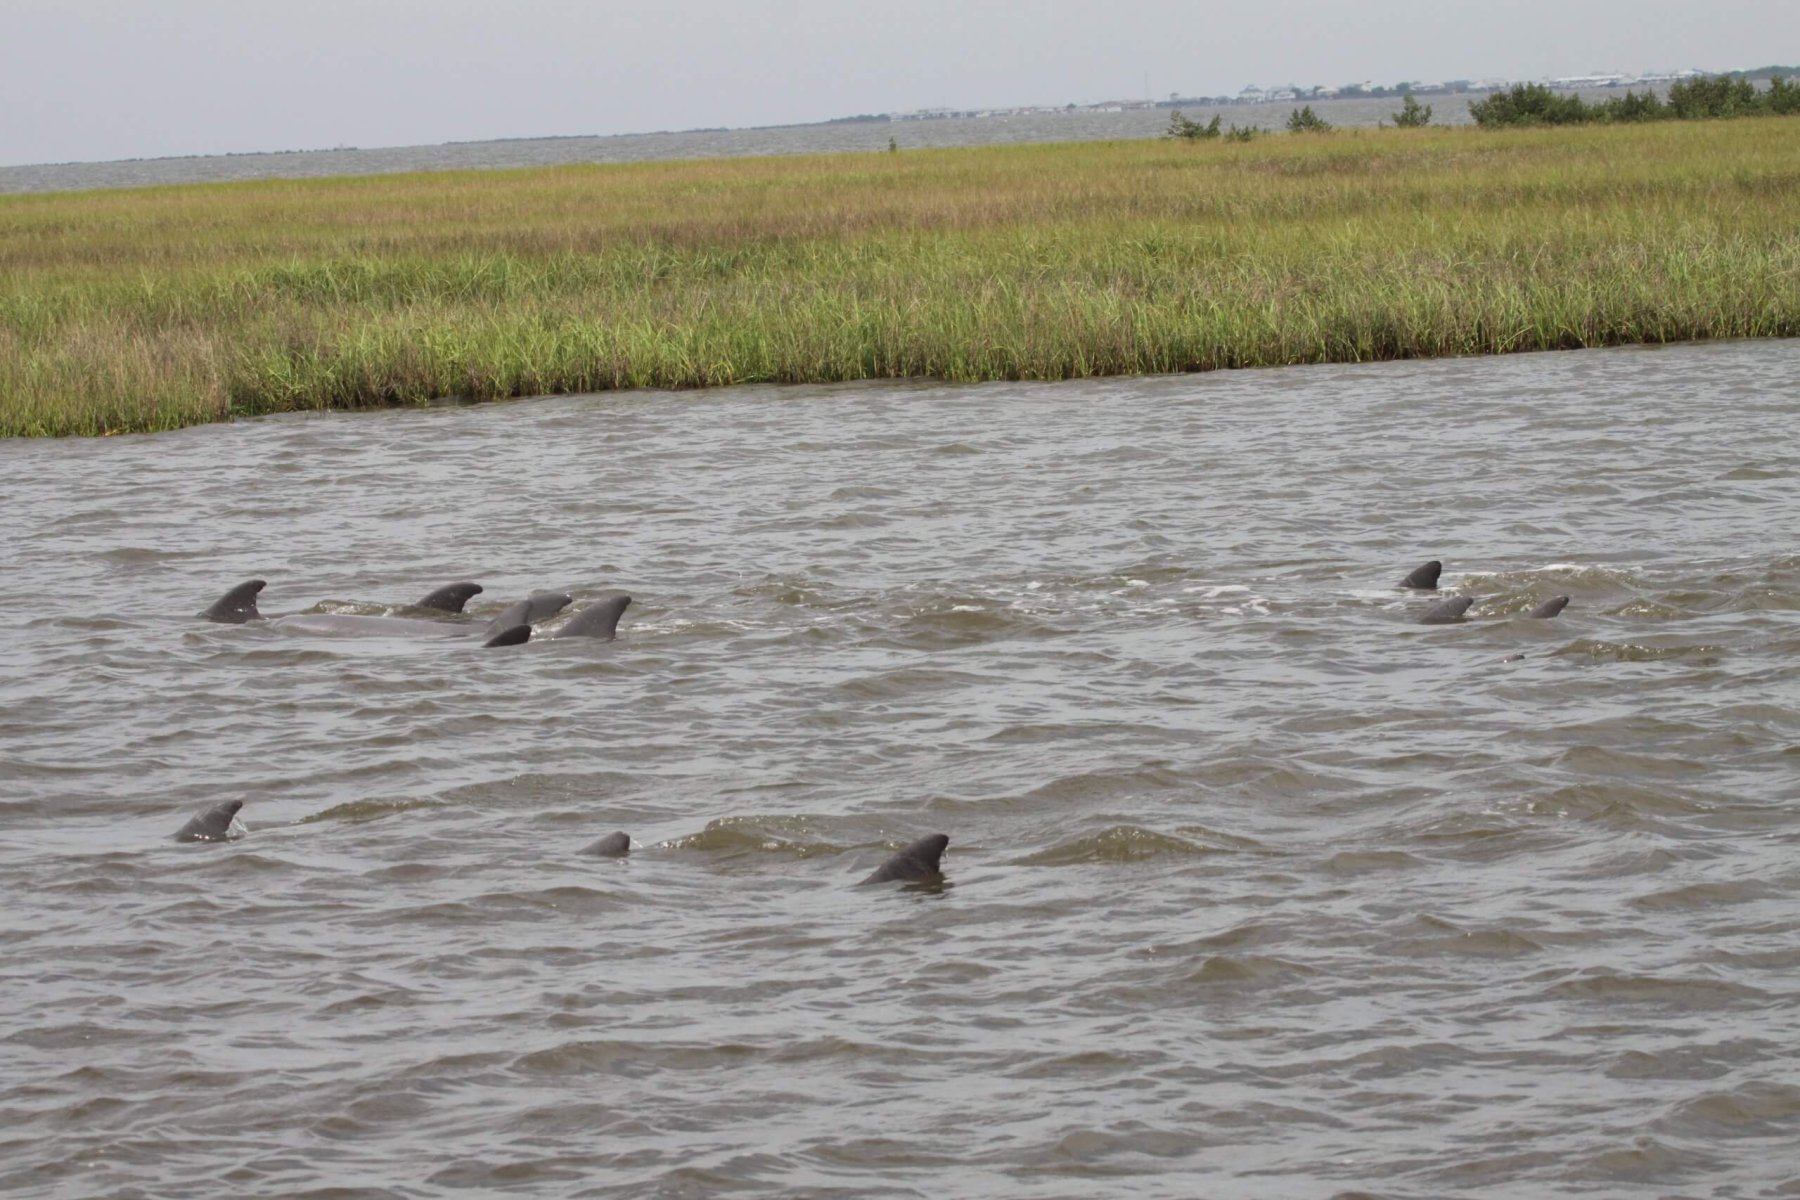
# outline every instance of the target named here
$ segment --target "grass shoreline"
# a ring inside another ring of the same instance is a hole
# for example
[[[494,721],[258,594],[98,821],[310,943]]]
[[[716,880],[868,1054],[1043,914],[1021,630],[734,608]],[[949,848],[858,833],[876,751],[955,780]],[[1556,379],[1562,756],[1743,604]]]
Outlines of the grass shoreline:
[[[146,431],[285,410],[370,407],[611,389],[926,377],[963,381],[1063,378],[1800,334],[1800,129],[1791,117],[1484,133],[1475,129],[1363,130],[1235,144],[1136,141],[220,184],[0,198],[0,436]]]

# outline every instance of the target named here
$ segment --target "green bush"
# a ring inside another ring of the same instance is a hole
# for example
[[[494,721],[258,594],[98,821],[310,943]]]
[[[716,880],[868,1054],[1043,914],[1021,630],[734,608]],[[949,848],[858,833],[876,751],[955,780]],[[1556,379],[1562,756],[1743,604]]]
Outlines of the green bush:
[[[1555,125],[1582,123],[1591,120],[1588,108],[1577,95],[1560,96],[1542,83],[1515,84],[1508,92],[1495,92],[1483,100],[1469,103],[1470,113],[1478,126]]]
[[[1639,122],[1666,119],[1672,115],[1666,105],[1651,91],[1637,93],[1629,90],[1621,97],[1609,97],[1593,106],[1594,119],[1613,122]]]
[[[1759,115],[1800,115],[1800,88],[1777,74],[1763,91],[1747,79],[1724,76],[1705,76],[1673,83],[1665,102],[1651,90],[1641,94],[1630,91],[1588,105],[1575,95],[1558,95],[1542,84],[1522,84],[1470,104],[1471,116],[1481,126],[1573,124],[1591,122],[1628,123],[1672,119],[1715,119]]]
[[[1256,126],[1239,127],[1235,123],[1226,130],[1224,137],[1228,140],[1239,142],[1249,142],[1263,130]]]
[[[1404,96],[1402,109],[1392,114],[1395,126],[1399,128],[1416,128],[1428,125],[1432,116],[1432,106],[1420,104],[1411,94]]]
[[[1295,133],[1328,132],[1334,127],[1320,117],[1308,105],[1300,109],[1293,110],[1287,122],[1288,132]]]
[[[1202,124],[1185,117],[1180,110],[1175,110],[1172,114],[1169,126],[1164,136],[1177,139],[1207,139],[1221,137],[1221,117],[1216,114],[1208,124]]]
[[[1764,95],[1768,110],[1772,115],[1800,115],[1800,84],[1789,83],[1783,76],[1771,76],[1769,89]]]
[[[1720,76],[1712,76],[1676,82],[1670,87],[1667,102],[1672,115],[1684,119],[1735,117],[1764,111],[1763,96],[1748,79],[1736,79]]]

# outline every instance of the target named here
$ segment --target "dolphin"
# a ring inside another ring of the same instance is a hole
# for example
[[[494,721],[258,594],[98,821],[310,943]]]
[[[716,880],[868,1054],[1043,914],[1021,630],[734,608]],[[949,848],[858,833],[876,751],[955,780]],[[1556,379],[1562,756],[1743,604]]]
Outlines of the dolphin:
[[[176,842],[221,842],[235,840],[245,836],[247,829],[236,817],[243,804],[243,800],[233,800],[222,803],[191,818],[174,836]]]
[[[940,833],[922,837],[893,855],[857,886],[888,882],[916,882],[933,881],[941,878],[940,860],[948,845],[949,837]]]
[[[470,582],[458,582],[437,589],[418,601],[412,607],[454,614],[462,614],[467,601],[484,590],[481,585]]]
[[[610,834],[584,847],[580,852],[584,854],[606,857],[622,858],[629,854],[631,840],[628,834],[622,831]]]
[[[1416,568],[1401,580],[1398,586],[1402,588],[1430,591],[1436,591],[1443,564],[1438,560],[1430,560]]]
[[[1417,624],[1436,625],[1458,623],[1462,621],[1465,613],[1473,605],[1473,599],[1469,597],[1455,597],[1441,601],[1430,608],[1418,619]]]
[[[1569,603],[1570,597],[1566,595],[1560,595],[1551,598],[1538,605],[1526,614],[1527,618],[1548,619],[1556,617]]]
[[[612,641],[616,635],[616,627],[625,610],[632,602],[629,595],[620,595],[597,601],[581,610],[551,635],[552,639],[583,637]]]
[[[508,607],[490,621],[487,627],[488,634],[496,635],[520,625],[532,626],[558,613],[571,602],[571,597],[565,593],[538,591]]]
[[[263,579],[252,579],[235,586],[197,616],[218,623],[240,624],[263,619],[256,606],[257,595],[267,585]]]

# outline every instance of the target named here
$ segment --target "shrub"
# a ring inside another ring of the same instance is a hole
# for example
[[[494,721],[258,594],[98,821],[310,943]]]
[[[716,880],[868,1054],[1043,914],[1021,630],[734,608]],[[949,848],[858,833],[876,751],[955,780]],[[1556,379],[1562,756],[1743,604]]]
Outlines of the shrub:
[[[1328,132],[1334,127],[1320,117],[1308,105],[1300,109],[1293,110],[1287,122],[1287,128],[1290,133]]]
[[[1432,106],[1420,104],[1411,94],[1404,96],[1402,109],[1392,114],[1395,126],[1401,128],[1416,128],[1428,125],[1432,116]]]
[[[1225,132],[1224,137],[1228,140],[1240,142],[1249,142],[1262,131],[1256,126],[1239,127],[1235,123]]]
[[[1639,122],[1666,119],[1673,115],[1652,90],[1639,94],[1629,90],[1621,97],[1609,97],[1592,107],[1597,119],[1615,122]]]
[[[1216,114],[1208,124],[1202,124],[1185,117],[1178,109],[1172,113],[1169,127],[1165,134],[1166,137],[1181,139],[1205,139],[1221,137],[1221,117]]]
[[[1542,83],[1515,84],[1509,91],[1493,93],[1483,100],[1469,103],[1470,113],[1478,126],[1530,125],[1555,125],[1579,123],[1592,119],[1588,108],[1577,95],[1560,96]]]
[[[1777,115],[1800,115],[1800,84],[1789,83],[1782,75],[1771,76],[1769,88],[1765,96],[1765,102],[1770,113]]]
[[[1675,82],[1669,89],[1668,106],[1674,116],[1685,119],[1732,117],[1756,113],[1764,110],[1762,98],[1755,86],[1746,79],[1734,79],[1722,76],[1713,76]]]

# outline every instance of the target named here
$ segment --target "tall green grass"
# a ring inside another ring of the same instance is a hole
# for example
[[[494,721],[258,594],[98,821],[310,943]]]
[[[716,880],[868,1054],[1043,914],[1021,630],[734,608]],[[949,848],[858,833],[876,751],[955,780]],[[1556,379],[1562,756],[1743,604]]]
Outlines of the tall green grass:
[[[1152,141],[277,182],[0,198],[0,434],[23,435],[153,430],[253,413],[621,388],[926,376],[958,380],[1042,378],[1485,353],[1651,341],[1800,334],[1800,143],[1788,121],[1519,131],[1500,137],[1469,129],[1343,132],[1332,138]]]

